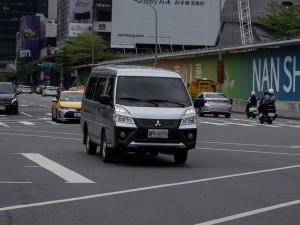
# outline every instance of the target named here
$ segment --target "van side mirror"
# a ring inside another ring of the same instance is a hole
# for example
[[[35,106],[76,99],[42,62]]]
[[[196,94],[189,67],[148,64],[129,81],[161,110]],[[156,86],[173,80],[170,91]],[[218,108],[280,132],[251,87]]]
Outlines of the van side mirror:
[[[194,108],[199,108],[204,106],[204,99],[195,98],[194,103]]]
[[[107,105],[111,105],[111,97],[108,95],[100,95],[99,98],[99,103]]]

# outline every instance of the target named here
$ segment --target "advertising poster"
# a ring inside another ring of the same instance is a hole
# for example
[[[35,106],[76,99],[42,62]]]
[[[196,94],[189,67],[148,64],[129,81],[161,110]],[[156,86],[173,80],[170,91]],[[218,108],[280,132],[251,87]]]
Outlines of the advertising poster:
[[[79,33],[83,32],[87,32],[92,30],[93,12],[93,0],[70,0],[70,6],[69,27],[69,35],[70,37],[75,36]]]
[[[34,16],[22,16],[20,20],[20,41],[21,39],[20,60],[29,62],[27,61],[37,60],[39,57],[39,50],[40,30],[40,17]]]
[[[216,44],[220,23],[220,10],[225,1],[217,0],[136,0],[114,0],[112,6],[112,23],[111,46],[118,45],[133,45],[137,43],[144,44],[155,44],[156,35],[158,44],[177,45],[189,45],[212,46]]]

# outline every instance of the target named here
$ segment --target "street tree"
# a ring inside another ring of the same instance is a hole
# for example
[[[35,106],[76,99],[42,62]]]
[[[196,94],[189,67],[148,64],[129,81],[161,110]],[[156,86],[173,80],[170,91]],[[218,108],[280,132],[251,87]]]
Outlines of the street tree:
[[[108,51],[103,39],[99,36],[91,32],[84,32],[80,33],[75,37],[70,38],[66,43],[62,49],[62,63],[71,67],[81,65],[87,64],[91,64],[93,60],[94,63],[101,62],[101,61],[114,59],[117,57]]]
[[[295,5],[287,6],[281,4],[274,0],[270,0],[267,4],[265,8],[267,12],[266,16],[259,16],[255,18],[254,22],[262,26],[268,30],[268,34],[260,35],[262,37],[274,40],[284,38],[289,38],[300,34],[300,7]]]

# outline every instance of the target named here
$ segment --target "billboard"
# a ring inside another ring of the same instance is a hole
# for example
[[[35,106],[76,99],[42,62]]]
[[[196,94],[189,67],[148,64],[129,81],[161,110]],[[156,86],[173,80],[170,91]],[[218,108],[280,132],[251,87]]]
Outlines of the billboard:
[[[179,45],[215,46],[217,39],[220,23],[220,15],[221,7],[225,1],[217,0],[113,0],[112,9],[112,20],[111,47],[118,45],[135,45],[136,43],[145,44],[155,44],[156,36],[158,44]],[[157,28],[157,36],[156,35]]]
[[[39,50],[40,30],[40,17],[36,16],[22,16],[20,20],[20,40],[21,44],[20,51],[19,55],[22,62],[26,62],[38,59],[39,57]]]
[[[222,90],[229,98],[242,99],[248,98],[252,90],[256,91],[257,96],[261,98],[266,90],[273,88],[277,100],[282,101],[300,101],[300,47],[293,46],[292,48],[280,48],[268,49],[250,52],[227,54],[222,55],[222,59],[224,62],[224,84],[222,84]],[[159,67],[177,72],[181,75],[185,83],[186,83],[198,76],[206,78],[211,78],[217,82],[217,69],[218,55],[210,55],[212,56],[195,57],[179,59],[172,59],[159,61]],[[147,63],[141,63],[141,65],[152,66],[154,62],[149,62]]]
[[[69,37],[76,36],[78,33],[90,31],[92,30],[93,12],[93,0],[70,0],[70,5],[69,10],[70,8],[69,23]]]

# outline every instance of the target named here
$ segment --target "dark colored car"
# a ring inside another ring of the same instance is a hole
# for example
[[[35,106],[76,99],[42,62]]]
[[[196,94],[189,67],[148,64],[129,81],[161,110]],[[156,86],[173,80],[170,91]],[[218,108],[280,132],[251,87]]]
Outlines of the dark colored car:
[[[13,83],[9,82],[0,82],[0,113],[9,113],[18,114],[18,100],[16,96],[17,96],[16,87]]]

